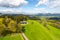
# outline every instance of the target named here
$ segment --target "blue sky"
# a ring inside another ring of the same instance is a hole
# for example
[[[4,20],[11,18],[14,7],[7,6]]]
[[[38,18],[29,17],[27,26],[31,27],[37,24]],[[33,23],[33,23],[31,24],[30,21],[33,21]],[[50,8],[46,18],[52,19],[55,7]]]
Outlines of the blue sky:
[[[7,13],[19,13],[24,12],[30,14],[35,13],[33,14],[38,13],[60,13],[60,0],[0,0],[0,12],[4,13],[2,12]]]

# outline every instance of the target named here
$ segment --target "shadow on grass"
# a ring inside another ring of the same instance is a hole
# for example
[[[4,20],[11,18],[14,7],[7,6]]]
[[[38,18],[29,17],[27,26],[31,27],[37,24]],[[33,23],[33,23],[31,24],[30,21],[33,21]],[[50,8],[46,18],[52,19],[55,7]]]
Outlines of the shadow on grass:
[[[22,28],[22,30],[25,34],[25,30],[26,30],[24,25]]]
[[[14,32],[8,30],[4,30],[1,34],[3,36],[5,36],[12,33]]]

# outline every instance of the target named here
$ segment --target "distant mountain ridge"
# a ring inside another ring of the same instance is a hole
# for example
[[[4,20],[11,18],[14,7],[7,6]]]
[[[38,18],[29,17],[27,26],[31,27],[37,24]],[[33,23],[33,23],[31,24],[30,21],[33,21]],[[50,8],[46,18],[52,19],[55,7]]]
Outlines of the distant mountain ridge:
[[[36,15],[39,16],[60,16],[60,14],[56,13],[57,14],[52,13],[54,14],[48,13],[46,14],[40,13]]]
[[[22,14],[24,13],[18,14],[14,14],[10,13],[12,14],[5,13],[7,14],[0,13],[0,17],[2,15],[13,15],[14,16],[19,15],[23,15],[34,16],[60,16],[60,13],[52,13],[54,14],[50,13],[45,13],[47,14],[42,13],[38,13],[33,15],[31,14],[32,15],[28,14]]]

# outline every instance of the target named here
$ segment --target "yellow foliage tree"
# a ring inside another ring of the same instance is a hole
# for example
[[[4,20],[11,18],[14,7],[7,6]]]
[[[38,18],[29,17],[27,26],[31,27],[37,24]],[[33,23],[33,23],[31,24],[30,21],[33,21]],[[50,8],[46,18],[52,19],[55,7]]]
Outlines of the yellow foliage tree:
[[[11,20],[9,24],[8,22],[8,29],[11,31],[16,32],[16,22],[13,20]]]

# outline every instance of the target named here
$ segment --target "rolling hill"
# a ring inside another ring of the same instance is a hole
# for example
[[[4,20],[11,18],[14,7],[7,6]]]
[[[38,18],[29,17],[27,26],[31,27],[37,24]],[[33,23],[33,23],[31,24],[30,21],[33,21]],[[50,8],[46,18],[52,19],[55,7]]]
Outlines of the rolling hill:
[[[25,26],[25,33],[29,40],[60,40],[60,29],[55,28],[56,27],[50,26],[49,24],[46,25],[49,27],[47,28],[43,26],[44,25],[36,21],[32,20],[27,21],[29,22],[29,24]],[[32,23],[33,22],[33,23]],[[48,29],[49,28],[49,29]]]

